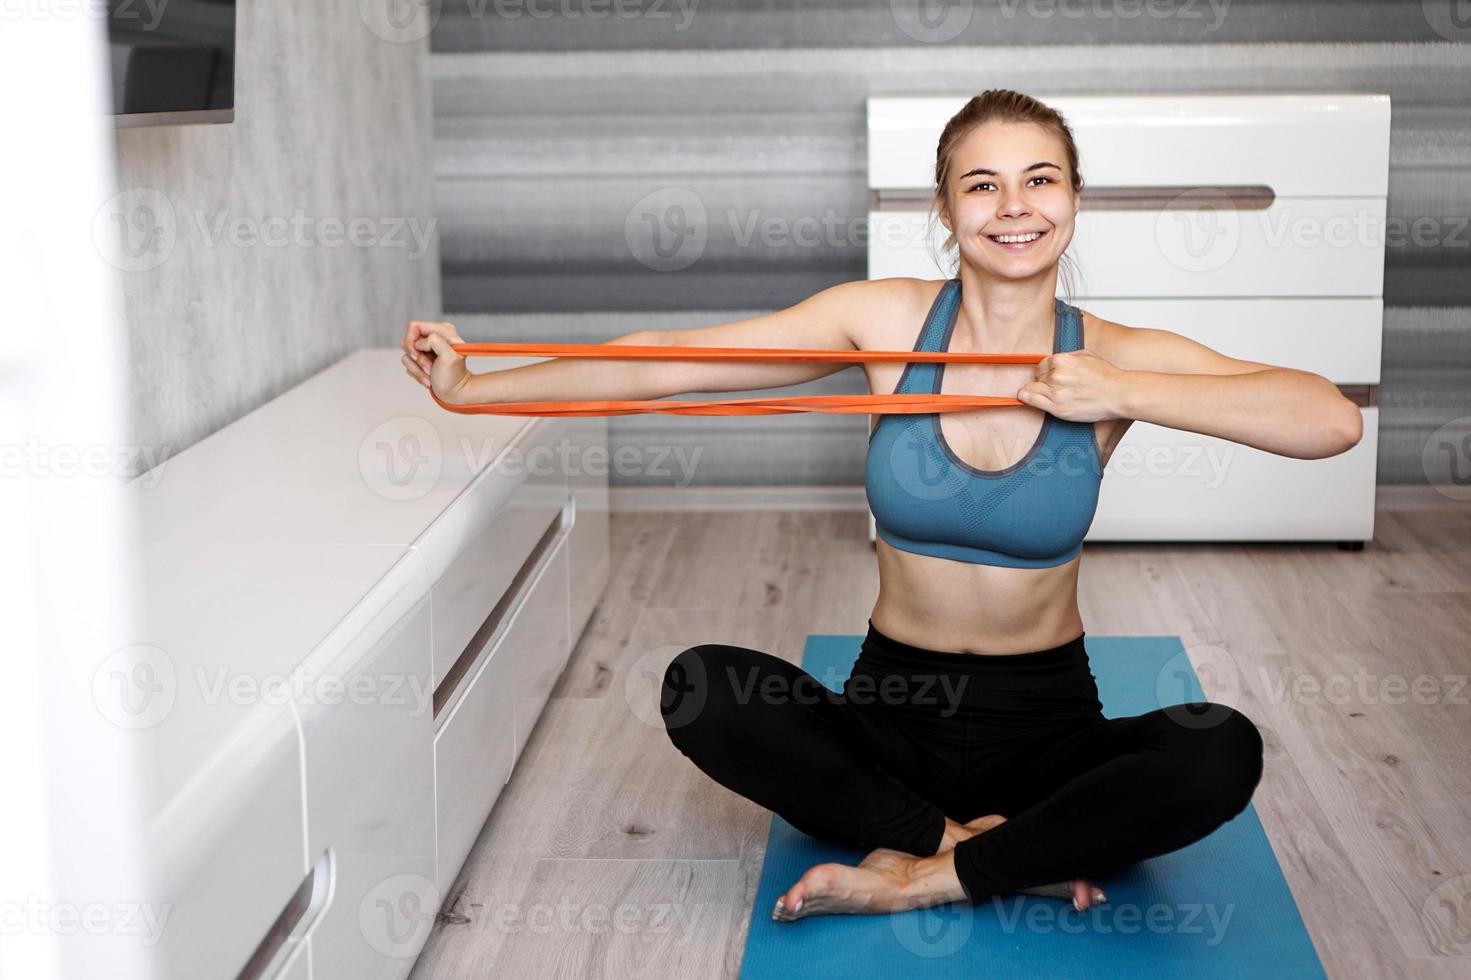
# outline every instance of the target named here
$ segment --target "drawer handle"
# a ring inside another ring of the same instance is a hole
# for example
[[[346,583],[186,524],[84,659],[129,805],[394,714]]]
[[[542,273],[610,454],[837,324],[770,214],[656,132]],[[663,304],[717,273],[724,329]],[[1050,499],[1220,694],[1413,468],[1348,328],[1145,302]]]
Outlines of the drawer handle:
[[[523,593],[545,554],[554,548],[559,540],[571,528],[576,508],[564,503],[514,576],[501,598],[492,609],[438,685],[433,695],[433,715],[436,719],[451,701],[459,686],[469,674],[478,657],[524,597]]]
[[[1221,210],[1252,211],[1269,209],[1275,201],[1275,191],[1267,185],[1150,185],[1084,187],[1081,193],[1081,209],[1086,210],[1109,211],[1132,211]],[[874,211],[909,211],[928,208],[933,196],[928,189],[883,189],[870,192],[870,209]]]
[[[237,976],[237,980],[259,980],[280,975],[296,949],[318,919],[326,905],[335,869],[335,854],[329,847],[319,859],[290,898],[258,946]]]

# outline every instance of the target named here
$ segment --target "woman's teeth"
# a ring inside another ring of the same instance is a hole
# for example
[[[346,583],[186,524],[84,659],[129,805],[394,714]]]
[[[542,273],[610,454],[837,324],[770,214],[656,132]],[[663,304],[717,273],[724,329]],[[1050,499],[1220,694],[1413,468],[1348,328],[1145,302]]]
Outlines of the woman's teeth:
[[[987,236],[992,240],[1001,244],[1025,244],[1036,240],[1042,236],[1042,232],[1032,232],[1032,233],[1008,235]]]

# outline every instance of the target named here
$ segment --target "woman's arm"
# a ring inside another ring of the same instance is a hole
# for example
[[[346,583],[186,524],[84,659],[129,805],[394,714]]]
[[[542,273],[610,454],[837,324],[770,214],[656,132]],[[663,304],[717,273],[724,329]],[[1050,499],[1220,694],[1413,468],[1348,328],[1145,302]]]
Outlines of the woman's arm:
[[[1169,331],[1109,324],[1107,341],[1116,365],[1129,373],[1121,389],[1122,416],[1217,437],[1292,458],[1309,459],[1329,457],[1346,451],[1361,441],[1362,413],[1331,381],[1315,373],[1229,357],[1191,339]]]
[[[553,358],[532,364],[478,374],[441,370],[454,391],[442,392],[436,383],[435,394],[454,405],[520,401],[651,400],[684,393],[734,391],[779,387],[807,382],[852,366],[843,362],[747,362],[590,358]],[[857,280],[830,287],[793,306],[771,314],[715,326],[671,331],[640,331],[615,338],[605,343],[654,346],[856,349],[854,324],[874,315],[875,299],[894,292],[880,281]],[[406,365],[426,385],[439,358],[460,358],[447,345],[462,342],[450,324],[413,322],[405,339]]]

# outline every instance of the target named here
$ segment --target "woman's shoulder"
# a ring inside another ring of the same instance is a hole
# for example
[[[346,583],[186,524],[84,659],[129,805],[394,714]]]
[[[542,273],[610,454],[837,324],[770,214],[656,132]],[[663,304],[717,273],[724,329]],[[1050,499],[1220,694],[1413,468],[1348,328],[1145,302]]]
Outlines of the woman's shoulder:
[[[1110,353],[1116,352],[1128,343],[1127,333],[1131,328],[1097,316],[1079,307],[1083,336],[1082,348],[1108,360]]]
[[[854,323],[856,348],[863,350],[883,350],[906,349],[912,346],[914,339],[938,293],[949,280],[930,280],[908,277],[889,277],[869,280],[857,280],[851,283],[856,313]]]

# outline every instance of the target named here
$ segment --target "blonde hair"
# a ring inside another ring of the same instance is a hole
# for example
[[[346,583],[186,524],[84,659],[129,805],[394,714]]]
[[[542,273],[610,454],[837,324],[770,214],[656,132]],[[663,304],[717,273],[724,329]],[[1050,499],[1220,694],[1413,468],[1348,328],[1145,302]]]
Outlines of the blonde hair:
[[[1035,123],[1057,135],[1063,145],[1073,191],[1080,192],[1083,186],[1077,148],[1070,129],[1060,112],[1025,94],[1007,89],[992,89],[972,98],[949,119],[941,133],[936,151],[935,185],[928,221],[932,227],[937,215],[937,206],[942,202],[949,204],[948,181],[955,149],[970,132],[982,124],[993,121]],[[1073,293],[1070,268],[1059,268],[1070,306]],[[942,247],[947,254],[956,248],[957,242],[952,230]],[[958,270],[958,252],[953,258],[952,277]],[[1070,262],[1070,257],[1065,252],[1059,263]],[[936,264],[944,268],[944,264],[935,256]]]

